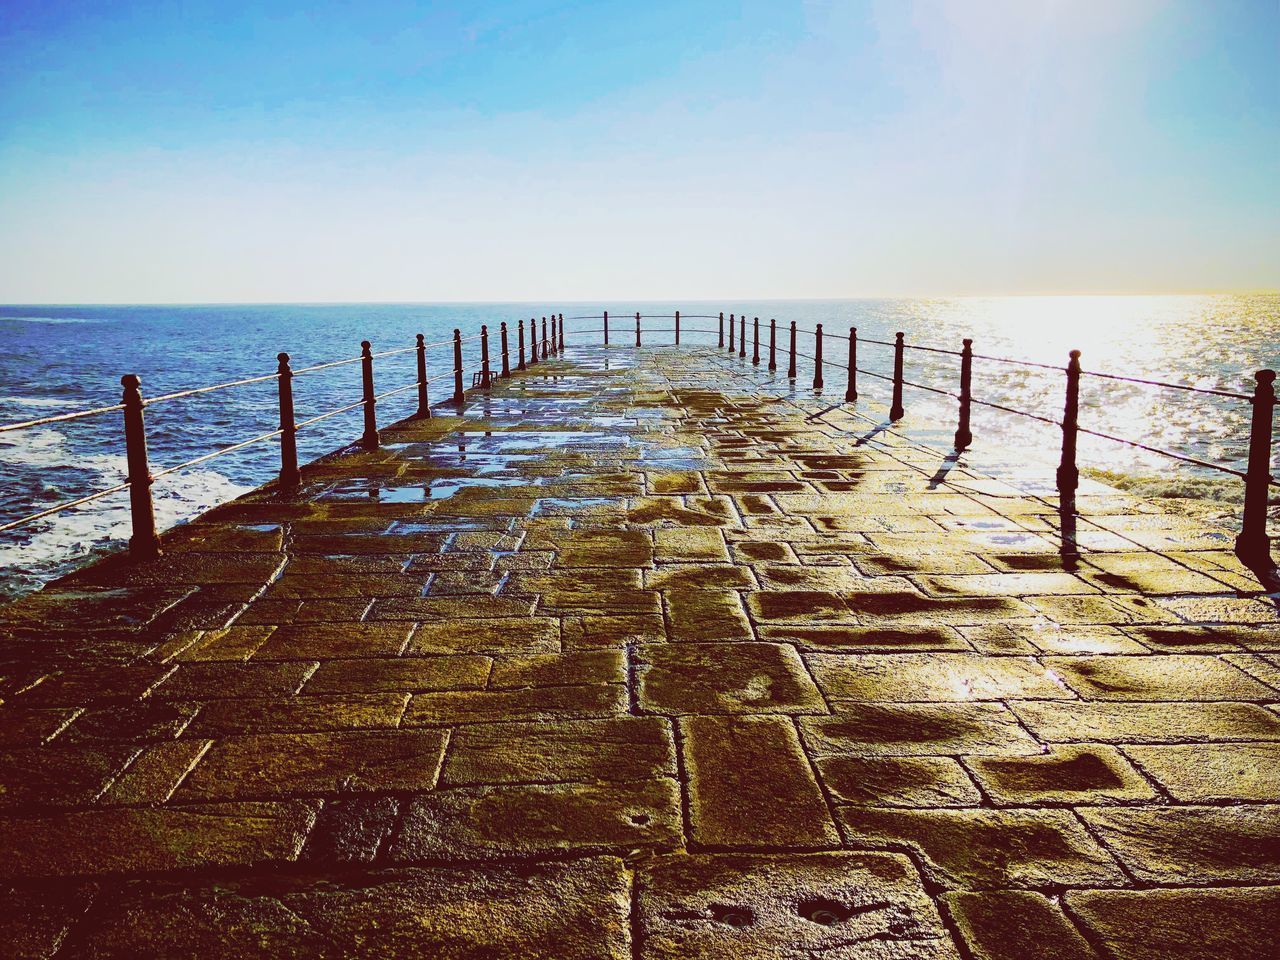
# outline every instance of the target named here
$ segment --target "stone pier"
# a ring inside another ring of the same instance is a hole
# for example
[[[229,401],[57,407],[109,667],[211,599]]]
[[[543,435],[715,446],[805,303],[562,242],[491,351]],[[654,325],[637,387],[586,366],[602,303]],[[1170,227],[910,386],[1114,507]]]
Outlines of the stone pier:
[[[1280,955],[1280,621],[1275,603],[1231,556],[1231,536],[1105,488],[1082,489],[1073,532],[1044,488],[954,462],[835,403],[712,350],[572,348],[431,418],[384,427],[379,449],[343,452],[306,467],[296,495],[261,490],[169,533],[157,562],[104,561],[0,611],[0,951],[12,958],[546,958],[550,960],[1054,958],[1273,958]]]

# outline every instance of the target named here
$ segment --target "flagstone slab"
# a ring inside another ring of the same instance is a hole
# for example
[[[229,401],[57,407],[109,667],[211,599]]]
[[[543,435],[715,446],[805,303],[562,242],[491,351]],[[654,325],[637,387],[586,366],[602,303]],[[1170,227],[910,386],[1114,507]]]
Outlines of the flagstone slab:
[[[687,779],[691,843],[701,848],[752,848],[825,849],[839,845],[839,837],[809,762],[802,749],[792,720],[782,717],[688,717],[680,720],[681,742]]]
[[[828,792],[836,802],[856,805],[916,808],[964,806],[978,805],[983,798],[958,761],[948,757],[822,756],[815,763]]]
[[[832,701],[833,715],[800,718],[799,725],[808,749],[816,756],[920,756],[967,754],[1026,755],[1038,753],[1043,749],[1005,705],[987,702],[928,704],[903,704],[845,701]]]
[[[1210,884],[1228,882],[1271,885],[1280,880],[1280,804],[1214,807],[1080,809],[1080,815],[1135,876],[1149,883],[1165,885]]]
[[[128,960],[141,955],[174,957],[313,958],[317,960],[380,960],[387,957],[411,956],[455,960],[520,956],[529,960],[631,960],[627,876],[619,859],[598,859],[478,870],[446,867],[382,871],[355,878],[355,883],[306,886],[284,879],[186,889],[139,884],[117,893],[104,911],[104,920],[85,936],[82,956],[94,960]]]
[[[909,653],[878,655],[806,654],[805,660],[818,684],[830,698],[843,700],[956,702],[1018,698],[1064,699],[1073,697],[1038,660],[1024,657],[990,657],[972,653]]]
[[[638,685],[638,702],[644,711],[672,715],[701,714],[753,714],[826,712],[826,704],[793,648],[783,645],[744,642],[736,643],[658,644],[638,648],[633,656]]]
[[[1177,800],[1190,803],[1235,801],[1280,802],[1280,743],[1225,743],[1151,746],[1139,745],[1125,747],[1125,752]]]
[[[497,689],[450,691],[414,694],[403,716],[402,725],[406,727],[486,722],[596,718],[620,714],[627,711],[627,690],[620,684],[556,686],[502,690]]]
[[[214,737],[249,733],[315,732],[396,726],[405,710],[409,695],[401,693],[379,693],[217,700],[206,702],[184,732],[192,736]]]
[[[482,688],[488,680],[492,662],[487,656],[416,656],[323,661],[310,673],[302,689],[304,695],[321,694],[424,692],[429,691]]]
[[[707,642],[754,639],[754,634],[743,608],[740,595],[732,590],[706,589],[672,589],[665,592],[665,603],[671,640],[683,642]]]
[[[1229,701],[1274,700],[1278,693],[1220,658],[1187,654],[1175,656],[1100,656],[1063,658],[1047,657],[1043,662],[1084,697],[1091,699],[1152,701],[1166,700],[1189,701]]]
[[[1023,701],[1010,703],[1018,717],[1037,738],[1047,742],[1174,743],[1206,741],[1280,740],[1280,717],[1255,704],[1233,703],[1181,703],[1081,702],[1061,703]]]
[[[87,806],[103,793],[117,775],[139,752],[137,746],[120,744],[92,744],[75,746],[43,746],[0,753],[0,812],[26,807],[37,811],[42,808]]]
[[[249,866],[295,859],[320,807],[316,802],[290,801],[259,803],[226,803],[154,808],[138,807],[115,807],[36,818],[0,818],[0,845],[7,853],[0,861],[0,877],[15,878],[131,873],[207,867]]]
[[[1130,801],[1150,801],[1156,799],[1156,792],[1116,749],[1104,745],[1092,744],[1051,748],[1046,754],[1014,757],[977,756],[965,758],[965,764],[997,806],[1033,806],[1049,804],[1102,804]]]
[[[610,684],[626,682],[626,658],[621,650],[604,649],[545,654],[535,654],[499,657],[494,660],[487,684],[492,689],[514,689],[535,687]]]
[[[941,902],[962,936],[973,960],[1100,960],[1100,956],[1064,914],[1060,906],[1044,895],[1027,891],[989,891],[985,892],[953,892],[942,895]]]
[[[415,798],[388,853],[392,862],[405,863],[452,858],[460,860],[542,856],[569,851],[576,853],[621,852],[639,849],[668,849],[681,843],[682,830],[678,784],[674,780],[662,779],[615,783],[572,783],[493,786],[449,789]]]
[[[773,960],[777,958],[825,957],[834,960],[941,960],[959,956],[913,866],[901,855],[865,853],[822,853],[805,855],[672,855],[658,858],[639,871],[636,882],[637,922],[642,960]]]
[[[146,746],[129,767],[112,782],[98,801],[103,804],[157,804],[166,802],[183,779],[196,764],[210,745],[211,741],[198,739],[159,742]]]
[[[1069,812],[1058,810],[1009,810],[975,809],[897,810],[844,806],[837,808],[837,818],[847,847],[854,849],[878,849],[907,847],[919,853],[931,878],[944,887],[969,889],[1050,887],[1059,884],[1108,886],[1123,885],[1126,878],[1116,863]]]
[[[542,617],[504,617],[456,622],[424,622],[416,627],[405,651],[409,655],[470,654],[533,653],[559,651],[560,625],[558,620]]]
[[[423,730],[389,730],[385,731],[354,731],[296,734],[270,734],[229,737],[216,742],[177,790],[176,800],[264,799],[331,794],[341,791],[428,790],[435,786],[445,747],[445,737],[440,732]]]
[[[1064,904],[1096,941],[1103,943],[1111,954],[1131,960],[1218,960],[1229,957],[1235,960],[1269,960],[1280,954],[1280,886],[1213,889],[1091,890],[1067,891]]]

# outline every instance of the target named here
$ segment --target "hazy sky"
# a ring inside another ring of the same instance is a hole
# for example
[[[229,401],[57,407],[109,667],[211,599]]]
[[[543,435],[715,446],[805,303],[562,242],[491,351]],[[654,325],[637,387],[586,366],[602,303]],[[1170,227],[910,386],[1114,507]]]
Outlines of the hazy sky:
[[[828,0],[699,0],[280,3],[0,0],[0,301],[22,302],[841,297],[907,294],[1232,290],[1280,287],[1280,3],[1275,0]]]

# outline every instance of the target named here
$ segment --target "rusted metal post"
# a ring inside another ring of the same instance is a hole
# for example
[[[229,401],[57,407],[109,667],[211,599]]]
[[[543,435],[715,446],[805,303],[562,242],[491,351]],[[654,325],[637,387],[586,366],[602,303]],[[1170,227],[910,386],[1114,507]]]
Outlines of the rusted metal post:
[[[958,427],[955,436],[954,445],[955,451],[962,451],[972,444],[972,435],[970,429],[971,386],[972,362],[972,339],[964,338],[961,356],[961,374]]]
[[[816,325],[815,342],[815,370],[813,382],[813,389],[817,390],[821,390],[823,386],[823,325],[820,323]]]
[[[728,327],[729,334],[728,343],[728,351],[731,355],[735,350],[735,337],[736,315],[731,313],[729,318]]]
[[[489,355],[489,338],[487,325],[482,325],[481,330],[481,388],[489,391],[491,383],[490,358]]]
[[[461,330],[455,327],[454,334],[454,389],[453,402],[460,408],[464,404],[462,345]]]
[[[759,348],[759,317],[753,318],[753,356],[752,361],[753,365],[758,366],[760,361]]]
[[[559,328],[560,332],[559,337],[559,347],[561,352],[563,352],[565,345],[565,322],[562,312],[559,316],[560,323]]]
[[[143,411],[144,405],[140,392],[140,379],[135,375],[125,375],[121,380],[123,391],[122,400],[127,463],[127,477],[130,495],[132,530],[129,547],[131,557],[140,560],[153,559],[161,553],[156,530],[151,490],[152,480],[149,469]]]
[[[641,346],[641,316],[639,312],[636,312],[635,317],[636,348]]]
[[[680,311],[676,309],[675,316],[675,344],[680,346],[680,336],[681,332],[680,327]]]
[[[893,384],[892,401],[890,411],[890,419],[895,421],[900,419],[904,416],[903,397],[904,343],[904,335],[901,331],[895,334]]]
[[[529,362],[531,366],[537,364],[539,356],[538,331],[537,318],[530,318],[530,358]]]
[[[603,312],[603,342],[606,347],[609,345],[609,316],[607,310]]]
[[[362,374],[364,418],[364,429],[361,442],[367,449],[376,449],[379,445],[379,438],[376,420],[376,405],[373,370],[373,361],[370,342],[366,340],[361,342]]]
[[[527,369],[526,363],[525,342],[525,325],[523,319],[520,319],[518,325],[518,359],[517,370],[524,371]]]
[[[739,345],[739,359],[745,359],[746,353],[745,349],[746,343],[746,318],[744,313],[740,318]]]
[[[857,398],[856,380],[857,366],[857,331],[855,326],[851,326],[849,330],[848,373],[845,402],[849,403],[856,402]]]
[[[1066,395],[1062,425],[1062,454],[1056,477],[1060,500],[1065,504],[1073,501],[1079,482],[1079,473],[1076,461],[1078,430],[1079,387],[1081,372],[1080,350],[1072,350],[1066,371]]]
[[[418,394],[418,408],[415,419],[426,419],[431,417],[428,392],[425,338],[423,334],[416,334],[416,343],[417,374]]]
[[[508,332],[508,326],[505,321],[500,323],[501,357],[501,377],[506,378],[510,376]]]
[[[796,321],[790,321],[790,335],[789,354],[788,377],[794,380],[797,375],[796,358],[797,334]]]
[[[771,317],[770,322],[769,357],[768,368],[771,372],[776,371],[776,319]]]
[[[718,328],[719,332],[718,341],[718,346],[723,349],[725,345],[724,324],[724,315],[722,311],[719,314],[719,324]]]
[[[296,443],[296,432],[292,385],[293,374],[289,365],[290,356],[283,352],[278,354],[278,385],[280,440],[281,468],[279,475],[279,488],[289,490],[296,488],[300,480]]]
[[[1255,383],[1242,529],[1236,541],[1235,552],[1241,561],[1252,568],[1271,568],[1273,564],[1266,528],[1271,470],[1271,449],[1273,412],[1276,401],[1274,382],[1277,374],[1269,368],[1255,372]]]
[[[551,321],[550,351],[552,355],[558,355],[558,341],[559,343],[557,324],[557,318],[556,314],[551,314]]]
[[[547,319],[544,315],[542,318],[542,331],[541,354],[542,359],[545,361],[548,356],[548,334]]]

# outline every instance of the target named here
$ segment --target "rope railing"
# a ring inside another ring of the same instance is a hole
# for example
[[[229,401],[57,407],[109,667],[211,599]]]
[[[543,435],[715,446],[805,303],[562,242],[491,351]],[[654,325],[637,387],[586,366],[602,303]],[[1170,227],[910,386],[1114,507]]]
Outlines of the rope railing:
[[[1270,475],[1271,416],[1275,403],[1273,371],[1258,371],[1254,394],[1081,370],[1078,351],[1073,351],[1066,367],[974,352],[967,338],[961,350],[906,342],[902,332],[889,341],[858,337],[856,327],[848,328],[848,364],[824,356],[826,343],[846,340],[843,334],[788,324],[786,346],[779,344],[776,319],[767,321],[767,369],[776,372],[779,352],[785,356],[787,379],[796,380],[798,357],[813,364],[813,389],[822,390],[825,366],[846,371],[845,403],[857,402],[857,375],[892,384],[891,422],[904,417],[903,389],[907,387],[954,400],[960,405],[955,447],[960,452],[973,442],[968,418],[972,404],[1061,428],[1063,438],[1057,485],[1062,503],[1073,503],[1077,486],[1076,437],[1083,434],[1243,479],[1247,487],[1242,531],[1236,553],[1253,566],[1271,563],[1266,527],[1267,491],[1280,483]],[[495,381],[530,369],[565,350],[566,317],[556,313],[499,325],[500,350],[491,353],[489,325],[482,325],[479,333],[466,337],[456,328],[451,339],[428,342],[419,334],[415,345],[374,352],[368,340],[362,343],[361,355],[291,370],[288,354],[280,354],[278,372],[143,398],[137,377],[124,377],[122,403],[0,426],[1,433],[123,410],[129,477],[122,483],[0,525],[0,533],[129,489],[134,527],[129,549],[140,557],[153,556],[159,551],[149,488],[156,480],[265,441],[280,438],[281,467],[277,487],[286,493],[301,482],[295,439],[298,431],[355,409],[364,409],[364,431],[359,442],[368,449],[380,445],[375,408],[379,402],[417,389],[419,406],[413,418],[431,417],[428,385],[453,378],[452,403],[461,410],[465,404],[464,373],[473,374],[473,388],[488,390]],[[1251,402],[1253,411],[1247,471],[1079,425],[1080,384],[1083,376]],[[280,427],[151,474],[148,468],[143,410],[151,405],[269,381],[278,382]],[[601,320],[601,326],[574,327],[573,337],[602,333],[604,346],[610,346],[610,320],[617,334],[629,337],[634,324],[634,345],[643,346],[643,333],[673,333],[676,346],[684,334],[715,335],[732,356],[747,358],[748,319],[745,314],[721,314],[616,314],[604,313],[569,317],[571,321]],[[972,362],[988,361],[1066,374],[1065,413],[1060,420],[972,395]],[[362,399],[300,421],[294,421],[292,384],[295,376],[361,363]],[[959,392],[907,379],[903,363],[906,350],[961,358]],[[374,360],[411,353],[417,354],[417,377],[411,382],[380,393],[374,390]],[[857,348],[861,343],[894,348],[892,376],[866,369],[857,363]],[[446,371],[427,377],[427,349],[452,346],[453,363]],[[762,366],[761,321],[751,317],[751,367]],[[690,327],[682,322],[691,319],[718,319],[718,328]],[[797,334],[813,337],[814,353],[797,350]],[[479,356],[464,362],[463,345],[479,343]],[[644,326],[645,320],[674,320],[674,325]]]

